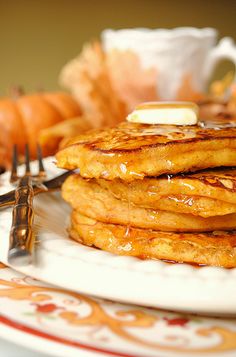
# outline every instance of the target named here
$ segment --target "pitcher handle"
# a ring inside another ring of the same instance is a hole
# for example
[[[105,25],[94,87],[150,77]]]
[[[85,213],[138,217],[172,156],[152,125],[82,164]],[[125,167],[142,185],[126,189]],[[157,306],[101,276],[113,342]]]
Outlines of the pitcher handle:
[[[228,59],[232,61],[236,68],[236,45],[231,37],[224,37],[218,44],[218,45],[211,50],[206,61],[203,72],[205,83],[207,83],[213,72],[217,64],[223,59]],[[235,75],[234,82],[236,81],[236,77]]]

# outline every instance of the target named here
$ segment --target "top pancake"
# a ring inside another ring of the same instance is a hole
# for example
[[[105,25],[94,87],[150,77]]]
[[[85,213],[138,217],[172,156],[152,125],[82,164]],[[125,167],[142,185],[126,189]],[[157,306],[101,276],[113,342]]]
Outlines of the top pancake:
[[[195,126],[147,125],[125,122],[114,128],[92,131],[87,134],[76,137],[67,143],[67,146],[57,153],[56,157],[59,167],[67,169],[80,169],[80,173],[83,177],[92,178],[104,178],[109,180],[120,178],[127,181],[131,181],[135,179],[142,179],[146,176],[158,176],[162,174],[174,174],[182,172],[195,171],[202,169],[223,166],[236,166],[236,127],[232,125],[227,125],[215,126],[210,123],[202,122]]]

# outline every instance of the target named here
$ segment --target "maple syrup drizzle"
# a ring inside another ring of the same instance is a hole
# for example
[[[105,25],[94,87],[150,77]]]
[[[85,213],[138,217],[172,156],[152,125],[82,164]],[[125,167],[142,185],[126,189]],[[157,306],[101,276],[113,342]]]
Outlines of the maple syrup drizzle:
[[[162,259],[162,261],[168,264],[187,264],[192,266],[193,267],[197,269],[200,268],[206,267],[208,265],[202,264],[201,264],[190,262],[180,262],[172,260],[164,259]]]
[[[127,238],[129,236],[130,230],[130,208],[131,210],[130,203],[130,183],[128,183],[127,199],[128,201],[128,222],[125,233],[124,237]]]

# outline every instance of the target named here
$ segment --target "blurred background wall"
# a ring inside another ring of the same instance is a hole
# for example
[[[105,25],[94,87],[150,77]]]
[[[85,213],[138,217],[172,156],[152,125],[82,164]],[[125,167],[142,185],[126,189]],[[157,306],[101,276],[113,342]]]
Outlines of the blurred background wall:
[[[42,88],[51,90],[58,88],[58,74],[63,65],[79,53],[83,43],[92,39],[99,38],[99,34],[104,28],[149,27],[153,28],[162,27],[170,28],[180,26],[213,27],[219,29],[219,37],[232,36],[236,41],[236,0],[109,0],[82,0],[0,0],[0,96],[8,93],[10,86],[21,85],[27,90],[35,90]],[[221,77],[225,71],[232,68],[232,64],[225,62],[220,65],[215,73],[215,77]]]

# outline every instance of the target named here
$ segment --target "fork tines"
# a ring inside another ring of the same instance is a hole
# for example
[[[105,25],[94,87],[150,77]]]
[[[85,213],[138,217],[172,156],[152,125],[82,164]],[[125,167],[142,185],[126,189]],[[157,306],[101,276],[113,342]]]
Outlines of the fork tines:
[[[42,157],[42,150],[40,145],[38,143],[37,146],[37,150],[38,166],[38,176],[41,177],[41,178],[46,176],[45,168],[44,167]]]
[[[18,160],[18,153],[17,146],[14,144],[12,160],[12,167],[10,181],[12,183],[16,186],[15,193],[15,201],[12,212],[12,223],[9,238],[8,262],[13,265],[26,265],[32,263],[33,261],[34,241],[35,237],[33,224],[34,222],[34,212],[33,205],[34,191],[33,184],[39,185],[43,185],[44,179],[46,175],[43,164],[41,148],[37,144],[38,171],[36,175],[33,176],[30,165],[30,154],[29,145],[25,144],[25,171],[23,175],[18,174],[17,169],[19,163]]]
[[[30,175],[30,157],[29,150],[29,146],[27,143],[25,146],[25,175]]]
[[[25,146],[25,173],[24,175],[42,179],[46,177],[46,173],[44,168],[42,156],[42,152],[41,148],[39,144],[37,144],[37,152],[38,168],[38,172],[36,176],[31,175],[30,164],[30,153],[29,146],[27,143]],[[12,162],[12,166],[10,180],[11,183],[15,183],[19,178],[17,174],[17,168],[19,163],[18,160],[18,152],[17,145],[14,145],[13,149]]]
[[[17,174],[18,158],[17,145],[15,144],[13,148],[12,163],[11,173],[10,180],[11,183],[15,182],[18,178]]]

